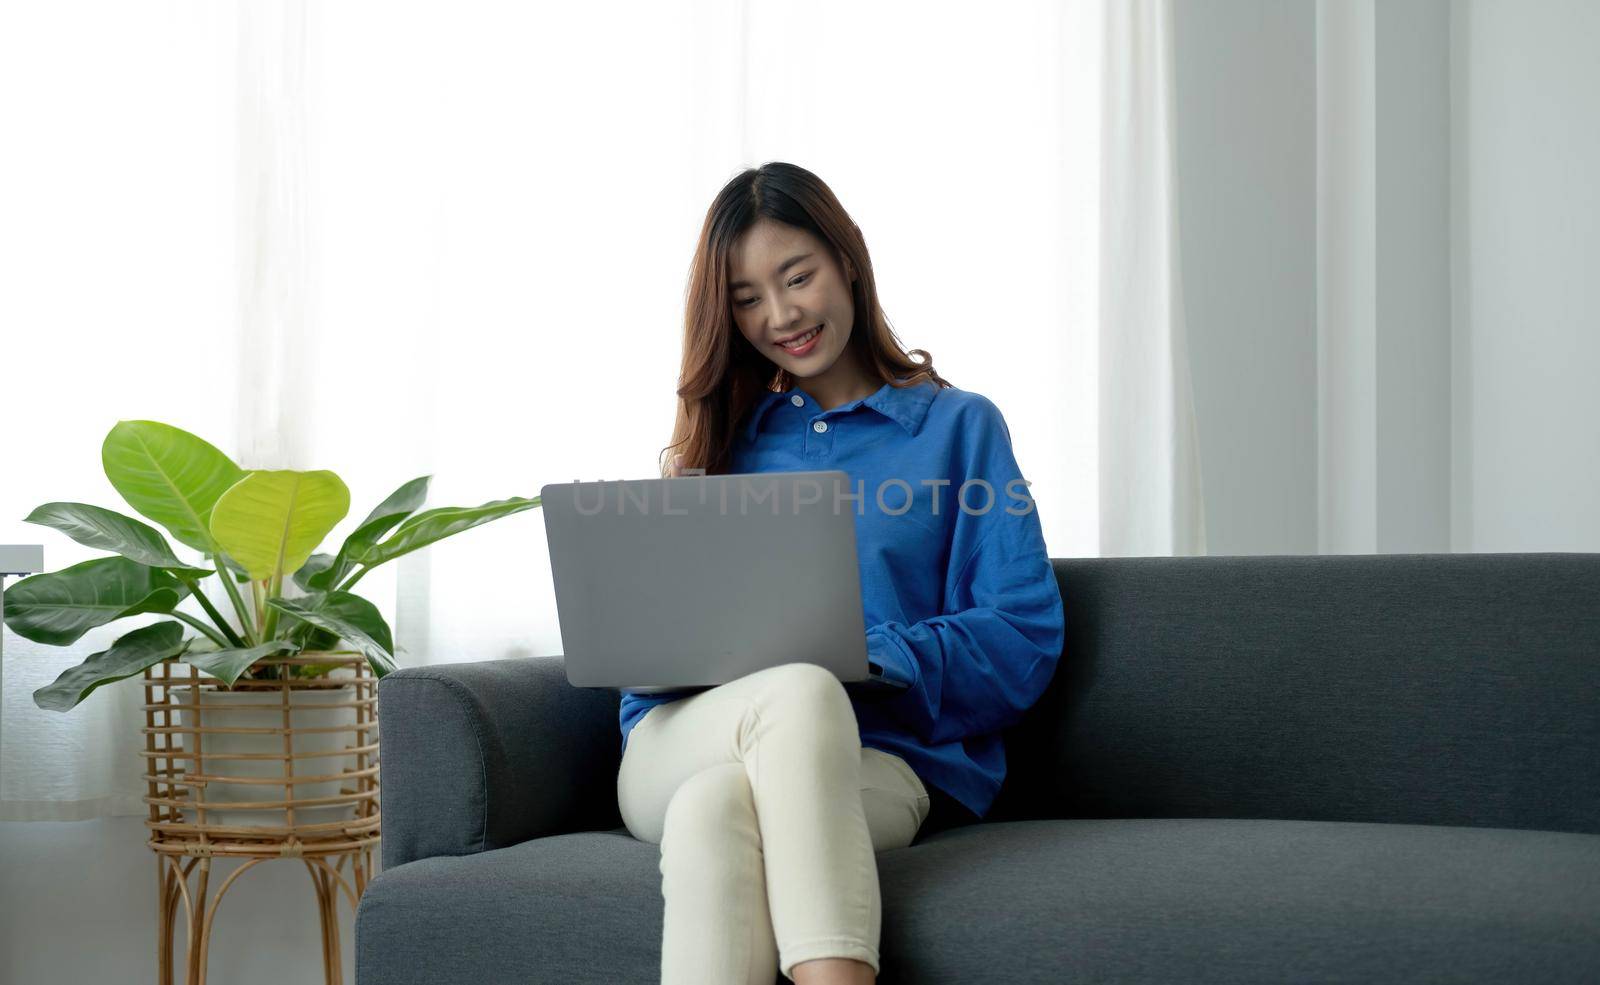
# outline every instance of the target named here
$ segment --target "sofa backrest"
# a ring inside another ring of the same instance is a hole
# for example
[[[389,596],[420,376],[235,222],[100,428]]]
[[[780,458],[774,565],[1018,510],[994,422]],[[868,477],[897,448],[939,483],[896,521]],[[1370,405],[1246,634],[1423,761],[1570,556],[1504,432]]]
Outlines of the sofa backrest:
[[[1082,817],[1214,817],[1334,820],[1600,832],[1600,554],[1363,555],[1065,559],[1052,561],[1066,607],[1064,654],[1048,692],[1006,735],[1009,775],[986,820]]]

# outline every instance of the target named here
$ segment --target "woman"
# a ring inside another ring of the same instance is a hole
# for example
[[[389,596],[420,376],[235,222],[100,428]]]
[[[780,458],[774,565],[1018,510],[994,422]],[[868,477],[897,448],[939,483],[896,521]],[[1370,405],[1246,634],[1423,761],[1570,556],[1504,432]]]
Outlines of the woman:
[[[777,971],[798,983],[876,981],[881,911],[875,852],[909,845],[921,833],[978,820],[988,811],[1006,770],[1000,730],[1016,722],[1050,682],[1063,643],[1063,610],[1036,514],[1012,453],[1007,425],[992,401],[942,380],[924,350],[902,351],[879,305],[864,238],[825,184],[801,167],[773,162],[738,175],[716,196],[703,227],[691,276],[675,435],[663,455],[668,475],[843,470],[856,485],[833,502],[855,511],[868,658],[899,690],[859,690],[815,663],[782,664],[709,689],[622,697],[623,756],[617,782],[621,815],[633,837],[660,844],[664,912],[662,982],[771,984]],[[774,585],[804,606],[807,585]]]

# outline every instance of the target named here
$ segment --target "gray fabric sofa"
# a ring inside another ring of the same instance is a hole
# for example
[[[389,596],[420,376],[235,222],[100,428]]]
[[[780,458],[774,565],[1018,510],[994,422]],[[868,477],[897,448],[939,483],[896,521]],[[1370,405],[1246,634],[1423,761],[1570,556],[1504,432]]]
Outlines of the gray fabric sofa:
[[[1088,559],[1055,560],[1068,623],[1063,659],[1048,693],[1007,736],[1009,772],[998,801],[981,823],[947,830],[878,856],[883,900],[882,983],[1050,982],[1600,982],[1600,553]],[[380,682],[383,867],[360,901],[356,929],[358,985],[657,982],[662,921],[658,847],[631,839],[617,815],[618,693],[571,688],[558,657],[403,668]]]

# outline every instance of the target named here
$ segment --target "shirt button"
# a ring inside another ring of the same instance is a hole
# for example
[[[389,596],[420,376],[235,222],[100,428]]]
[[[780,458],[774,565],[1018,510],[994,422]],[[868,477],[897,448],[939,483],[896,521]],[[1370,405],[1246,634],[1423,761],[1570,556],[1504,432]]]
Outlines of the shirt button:
[[[796,394],[790,398],[792,404],[797,407],[800,407],[804,405],[804,399],[800,395]]]
[[[813,423],[813,428],[815,432],[822,433],[828,431],[828,424],[824,421],[818,420]]]

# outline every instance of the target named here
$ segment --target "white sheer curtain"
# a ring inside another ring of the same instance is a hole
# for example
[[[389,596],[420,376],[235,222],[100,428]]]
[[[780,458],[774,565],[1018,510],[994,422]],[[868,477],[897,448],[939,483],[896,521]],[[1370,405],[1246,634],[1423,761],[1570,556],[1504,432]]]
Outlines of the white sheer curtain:
[[[1198,442],[1185,335],[1178,245],[1175,159],[1173,16],[1170,0],[1113,0],[1105,5],[1102,130],[1100,364],[1100,547],[1102,556],[1189,555],[1206,553]]]
[[[867,237],[887,311],[904,345],[929,349],[944,377],[994,399],[1006,415],[1054,556],[1094,555],[1155,544],[1116,531],[1158,529],[1197,508],[1198,489],[1177,480],[1147,488],[1148,458],[1104,441],[1151,441],[1179,475],[1187,387],[1169,226],[1170,166],[1142,155],[1170,150],[1170,101],[1133,104],[1137,131],[1101,126],[1103,97],[1146,72],[1170,86],[1170,48],[1111,60],[1100,2],[810,4],[804,10],[736,0],[543,5],[171,3],[156,20],[106,1],[36,14],[50,23],[30,62],[2,66],[7,130],[29,147],[76,114],[86,143],[119,129],[169,166],[131,175],[91,153],[65,174],[34,158],[0,158],[7,196],[26,178],[47,188],[44,202],[81,209],[85,193],[118,237],[90,256],[34,255],[57,282],[81,271],[89,300],[63,306],[45,289],[0,293],[8,361],[13,326],[47,319],[50,330],[24,340],[35,400],[71,403],[8,435],[8,454],[41,466],[1,485],[0,542],[44,542],[52,570],[91,555],[50,531],[18,522],[37,503],[70,498],[123,508],[98,471],[97,440],[120,417],[153,417],[198,431],[251,467],[332,468],[352,489],[351,515],[329,538],[333,544],[402,481],[433,474],[428,507],[536,495],[544,482],[649,476],[671,425],[686,273],[704,209],[739,168],[788,159],[829,182]],[[540,513],[536,509],[467,532],[379,569],[359,587],[391,619],[403,665],[561,653]],[[33,647],[8,633],[0,739],[0,816],[69,817],[138,812],[136,683],[113,684],[67,715],[38,711],[30,693],[92,650]],[[131,21],[115,57],[51,63],[75,45],[74,24]],[[85,104],[21,103],[15,93],[30,69],[76,81]],[[1103,148],[1167,180],[1118,183],[1116,205],[1102,208]],[[8,260],[53,231],[49,203],[0,234]],[[172,77],[193,62],[181,99],[164,99],[150,65]],[[1106,290],[1165,298],[1155,309],[1104,304]],[[1103,333],[1140,345],[1139,358],[1102,358]],[[1108,528],[1102,498],[1139,489]],[[1160,412],[1156,423],[1124,419],[1136,396]],[[54,787],[40,764],[69,765],[70,789]],[[102,289],[119,277],[138,285],[133,298]],[[113,357],[88,365],[97,345],[117,345]],[[1119,239],[1100,231],[1135,215]],[[1126,74],[1102,88],[1102,64]],[[136,114],[112,112],[110,98],[138,106]],[[204,374],[173,359],[211,360]]]
[[[157,419],[194,432],[226,450],[233,444],[238,333],[234,329],[235,34],[231,7],[202,1],[156,5],[70,0],[61,3],[0,5],[0,274],[0,543],[43,543],[49,571],[105,554],[21,519],[46,501],[78,501],[131,513],[103,475],[99,446],[120,419]],[[0,820],[69,820],[146,812],[141,802],[142,690],[134,679],[103,687],[68,714],[35,707],[31,693],[130,630],[158,619],[141,615],[92,630],[70,647],[41,646],[5,631],[0,683]]]
[[[926,348],[953,383],[992,395],[1007,414],[1055,553],[1095,554],[1094,309],[1098,164],[1097,7],[1047,2],[992,5],[815,3],[801,16],[777,4],[684,2],[547,8],[386,15],[377,39],[370,11],[347,5],[316,6],[309,34],[318,297],[307,378],[296,387],[314,424],[306,461],[337,470],[372,501],[412,474],[433,473],[434,502],[458,504],[536,493],[544,482],[650,475],[672,422],[687,269],[704,212],[718,188],[741,168],[776,159],[798,162],[828,181],[866,234],[889,315],[905,344]],[[468,660],[561,652],[540,513],[532,510],[439,544],[397,570],[396,631],[412,662]],[[351,387],[351,361],[392,358],[381,387]]]

